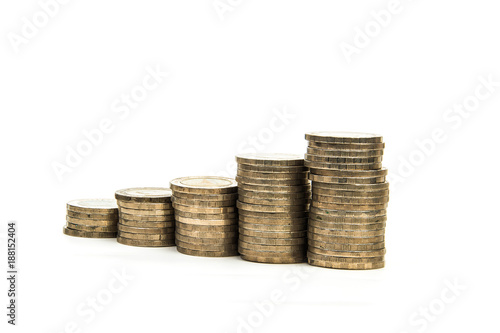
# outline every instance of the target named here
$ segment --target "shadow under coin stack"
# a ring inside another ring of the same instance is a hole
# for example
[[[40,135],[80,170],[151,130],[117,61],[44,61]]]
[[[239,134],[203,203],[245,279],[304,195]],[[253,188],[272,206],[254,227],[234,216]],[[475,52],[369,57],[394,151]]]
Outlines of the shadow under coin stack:
[[[203,177],[185,177],[172,180],[170,184],[173,191],[173,205],[175,209],[176,231],[175,235],[177,250],[181,253],[188,255],[207,257],[222,257],[238,255],[237,246],[238,240],[237,211],[236,207],[237,191],[237,184],[235,180],[230,178],[213,176]]]
[[[67,203],[67,210],[66,225],[63,229],[63,233],[70,236],[90,238],[115,238],[117,235],[118,208],[114,199],[81,199],[71,201]]]
[[[125,245],[147,247],[166,247],[175,245],[174,236],[175,225],[174,218],[174,213],[171,201],[172,192],[169,188],[148,187],[143,188],[132,188],[115,191],[115,197],[119,206],[118,242]]]
[[[304,160],[300,155],[280,154],[246,154],[237,156],[238,168],[237,178],[239,195],[237,204],[239,215],[239,249],[242,259],[255,262],[284,264],[304,262],[306,258],[307,240],[307,226],[308,206],[310,198],[310,186],[307,177],[307,169],[304,165]]]
[[[312,182],[312,198],[309,218],[308,241],[308,262],[312,265],[331,268],[346,269],[374,269],[384,267],[386,211],[389,198],[389,185],[386,181],[387,169],[381,167],[384,145],[382,136],[364,133],[324,132],[312,132],[305,135],[309,143],[305,160],[310,172],[309,178]]]

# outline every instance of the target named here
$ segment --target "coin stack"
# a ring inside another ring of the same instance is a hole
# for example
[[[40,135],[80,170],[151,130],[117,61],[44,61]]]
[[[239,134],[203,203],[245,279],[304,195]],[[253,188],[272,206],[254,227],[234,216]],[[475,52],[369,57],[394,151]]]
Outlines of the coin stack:
[[[115,238],[117,235],[118,208],[114,199],[81,199],[71,201],[67,203],[67,210],[66,225],[63,229],[63,233],[70,236],[90,238]]]
[[[131,188],[115,191],[115,197],[119,206],[118,242],[126,245],[146,247],[159,247],[174,246],[174,232],[175,228],[174,215],[171,200],[172,193],[170,189],[166,188],[152,187],[146,187],[142,188]]]
[[[205,176],[203,177],[185,177],[172,180],[170,184],[173,191],[173,206],[175,210],[176,229],[175,238],[178,251],[183,254],[206,257],[222,257],[238,255],[237,246],[238,240],[237,211],[236,207],[237,191],[237,184],[235,180],[230,178],[213,176]]]
[[[389,198],[389,185],[386,181],[387,169],[381,167],[384,145],[382,136],[364,133],[324,132],[312,132],[305,135],[309,143],[305,160],[310,172],[308,177],[312,182],[312,199],[309,217],[308,238],[308,262],[312,265],[331,268],[348,269],[374,269],[384,267],[386,211]]]
[[[239,251],[243,260],[265,263],[295,263],[304,262],[306,258],[307,238],[307,214],[310,197],[310,185],[307,176],[307,169],[304,165],[304,160],[300,155],[280,154],[246,154],[235,156],[238,163],[237,179],[239,196],[237,205],[239,214]]]

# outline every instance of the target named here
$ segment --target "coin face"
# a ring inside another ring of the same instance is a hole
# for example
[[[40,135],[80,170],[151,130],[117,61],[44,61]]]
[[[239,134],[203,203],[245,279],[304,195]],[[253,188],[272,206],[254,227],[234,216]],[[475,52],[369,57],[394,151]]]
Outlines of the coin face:
[[[243,154],[235,156],[238,163],[245,164],[267,166],[304,166],[304,161],[302,156],[294,154],[274,153],[253,153],[249,154]]]
[[[208,193],[212,194],[219,193],[233,193],[237,191],[237,184],[235,180],[230,178],[225,177],[211,176],[194,176],[192,177],[185,177],[179,178],[172,180],[170,184],[175,193],[175,191],[183,192],[200,193]]]
[[[380,135],[371,133],[349,132],[323,131],[316,132],[309,132],[305,134],[306,140],[313,141],[325,142],[348,143],[379,143],[383,142],[383,137]]]
[[[156,187],[142,187],[140,188],[130,188],[119,190],[115,192],[115,198],[119,200],[127,201],[148,202],[169,202],[172,195],[172,191],[168,188]]]
[[[79,199],[77,200],[72,200],[67,203],[67,209],[71,211],[77,212],[88,213],[103,214],[116,213],[118,208],[115,199]]]

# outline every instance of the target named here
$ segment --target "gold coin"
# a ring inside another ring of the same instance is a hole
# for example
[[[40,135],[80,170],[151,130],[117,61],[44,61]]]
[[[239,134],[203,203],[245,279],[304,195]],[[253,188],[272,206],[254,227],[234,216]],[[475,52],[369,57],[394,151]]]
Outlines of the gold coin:
[[[333,209],[323,209],[311,206],[310,213],[327,216],[342,217],[363,217],[361,218],[367,217],[372,218],[378,216],[387,216],[387,210],[385,209],[374,210],[356,211],[351,210]]]
[[[339,251],[364,251],[379,250],[385,248],[385,242],[374,243],[360,244],[349,244],[335,243],[325,242],[314,240],[308,239],[308,245],[313,247],[326,250]]]
[[[102,227],[116,226],[118,220],[103,220],[85,219],[81,219],[69,216],[66,216],[66,221],[70,223],[81,225],[91,226]]]
[[[373,191],[351,191],[347,190],[347,191],[332,189],[328,189],[313,187],[312,192],[313,194],[331,196],[337,197],[354,198],[361,198],[380,197],[389,196],[389,190]]]
[[[367,223],[363,224],[343,223],[333,223],[321,221],[311,218],[310,217],[308,225],[313,227],[326,229],[343,230],[349,230],[353,231],[360,230],[358,231],[365,230],[365,231],[372,230],[378,230],[383,229],[387,226],[385,222],[373,223],[369,224]]]
[[[341,237],[364,237],[362,238],[381,236],[385,235],[385,229],[371,230],[366,231],[364,230],[345,230],[329,229],[319,228],[309,225],[308,231],[314,233],[314,234],[330,236]]]
[[[153,240],[171,241],[175,239],[174,233],[166,234],[138,234],[119,231],[117,236],[123,237],[128,239],[141,240]]]
[[[327,250],[311,246],[310,245],[308,251],[312,253],[328,256],[341,257],[364,258],[368,258],[379,257],[384,256],[386,252],[385,248],[377,250],[363,251],[343,251]]]
[[[170,210],[172,209],[172,205],[169,201],[169,203],[151,203],[147,202],[141,203],[142,202],[124,201],[117,201],[119,207],[132,209],[141,210]]]
[[[381,177],[348,177],[342,178],[338,177],[324,176],[319,175],[309,174],[308,179],[314,182],[326,183],[341,184],[370,184],[383,183],[387,180],[385,176]]]
[[[300,173],[308,171],[308,168],[302,165],[300,166],[266,166],[258,165],[242,164],[238,164],[238,170],[252,172],[277,173],[275,174],[290,173]]]
[[[241,259],[252,262],[262,263],[277,264],[288,264],[301,263],[306,261],[306,258],[301,256],[302,257],[285,257],[281,258],[269,257],[261,257],[253,256],[241,255]]]
[[[305,185],[278,186],[272,185],[266,186],[268,185],[257,185],[240,183],[239,185],[239,189],[247,191],[258,192],[284,193],[298,193],[298,192],[302,193],[310,191],[311,187],[309,184]]]
[[[73,200],[67,203],[67,210],[77,212],[89,214],[117,214],[118,208],[115,200],[111,199],[80,199],[76,200]]]
[[[63,229],[63,233],[66,235],[70,236],[88,238],[114,238],[118,235],[117,234],[116,232],[92,232],[79,230],[71,229],[65,226]]]
[[[238,226],[237,224],[233,225],[197,225],[184,223],[177,221],[176,222],[176,229],[179,233],[181,229],[184,230],[188,231],[207,232],[213,233],[222,232],[222,233],[229,232],[238,232]]]
[[[358,245],[363,244],[376,243],[385,242],[385,236],[363,237],[347,237],[333,236],[317,234],[308,231],[308,240],[313,240],[317,241],[344,244]]]
[[[255,217],[243,215],[239,214],[239,222],[244,222],[257,224],[278,225],[302,225],[307,224],[308,219],[307,217],[293,218],[271,218]]]
[[[305,244],[291,245],[264,245],[244,242],[240,238],[239,243],[239,247],[255,251],[272,252],[281,253],[298,252],[302,253],[306,251],[307,247]]]
[[[130,239],[122,237],[117,237],[117,242],[121,244],[132,246],[145,247],[162,247],[175,246],[175,241],[173,240],[140,240]]]
[[[358,163],[354,164],[340,163],[322,162],[306,160],[305,165],[310,168],[321,169],[347,170],[377,170],[382,168],[382,163],[379,162],[375,163]]]
[[[135,227],[146,228],[167,228],[174,227],[175,225],[175,219],[170,220],[172,221],[158,222],[146,222],[134,220],[119,219],[119,223],[125,226]]]
[[[309,181],[306,177],[299,179],[268,179],[250,178],[238,176],[236,178],[239,184],[244,184],[264,186],[287,186],[308,185]]]
[[[103,220],[107,220],[114,221],[118,219],[118,210],[114,213],[110,214],[97,214],[76,212],[68,210],[67,212],[67,216],[82,219]]]
[[[258,251],[246,248],[240,246],[239,248],[238,246],[238,251],[244,256],[264,257],[283,258],[291,258],[304,257],[306,256],[306,252],[305,250],[297,251],[279,252],[273,251]]]
[[[177,251],[183,254],[194,256],[205,257],[224,257],[235,256],[239,255],[237,249],[232,250],[218,251],[195,250],[193,250],[181,247],[182,246],[177,246]]]
[[[242,235],[263,238],[301,238],[306,237],[307,233],[306,231],[293,231],[281,232],[269,231],[253,230],[242,228],[240,226],[239,231],[240,235]]]
[[[228,207],[213,207],[209,208],[201,207],[196,207],[192,206],[182,205],[174,201],[173,205],[176,211],[189,212],[193,213],[206,214],[216,214],[229,213],[233,213],[237,212],[236,207],[232,206]]]
[[[258,218],[279,219],[300,218],[307,217],[309,212],[305,211],[293,212],[282,213],[266,212],[250,211],[241,209],[240,208],[238,212],[240,217],[243,216],[253,217]]]
[[[238,198],[238,194],[236,193],[220,194],[200,194],[194,193],[180,192],[176,192],[174,197],[177,198],[192,200],[211,201],[230,201],[235,200]]]
[[[311,141],[323,142],[336,143],[383,143],[383,138],[381,135],[369,133],[348,132],[326,131],[318,131],[316,132],[309,132],[305,134],[306,140]]]
[[[323,156],[344,157],[375,157],[382,156],[384,152],[383,149],[373,150],[355,150],[335,149],[331,149],[317,148],[307,147],[307,154]]]
[[[307,230],[307,223],[305,223],[301,225],[278,225],[256,224],[245,222],[240,220],[239,222],[239,226],[246,229],[253,230],[267,231],[284,232],[302,231]]]
[[[367,224],[378,223],[387,221],[387,215],[373,216],[345,216],[330,214],[318,214],[314,212],[310,212],[309,218],[317,221],[321,221],[329,223],[334,223],[357,224]]]
[[[325,149],[338,150],[383,150],[385,147],[385,143],[334,143],[326,142],[312,141],[308,141],[308,147],[313,148]]]
[[[118,224],[118,231],[123,232],[141,234],[167,234],[175,232],[175,228],[173,227],[159,228],[149,228],[133,227],[127,226],[120,224]]]
[[[276,199],[269,199],[255,198],[249,197],[242,195],[239,196],[239,201],[250,204],[258,205],[277,206],[284,206],[291,205],[289,206],[303,205],[307,205],[310,201],[310,199],[306,197],[307,198],[293,199],[282,199],[284,200]]]
[[[201,194],[222,194],[233,193],[237,192],[237,184],[235,180],[230,178],[225,177],[211,176],[195,176],[191,177],[187,177],[177,178],[171,181],[170,185],[176,196],[176,192],[194,193]]]
[[[384,256],[372,257],[367,258],[347,257],[338,257],[326,255],[315,253],[308,251],[306,256],[310,259],[314,259],[319,260],[336,262],[351,263],[372,263],[377,262],[384,261]]]
[[[212,214],[196,213],[187,212],[177,209],[175,213],[176,217],[180,216],[189,218],[200,219],[216,220],[225,219],[237,219],[238,217],[238,213],[234,212],[230,213]]]
[[[182,242],[191,244],[206,245],[216,245],[233,244],[237,244],[238,240],[238,236],[234,237],[214,238],[203,238],[186,236],[178,233],[176,233],[175,236],[176,240]]]
[[[274,173],[256,172],[246,171],[238,169],[237,176],[245,178],[256,179],[279,180],[285,180],[306,179],[307,177],[307,172],[295,173]]]
[[[322,202],[328,203],[343,204],[366,205],[370,205],[387,203],[389,200],[388,196],[383,197],[361,198],[349,198],[330,196],[325,196],[314,194],[312,196],[312,200]]]
[[[327,203],[316,201],[312,200],[314,201],[311,201],[311,206],[314,207],[322,209],[335,210],[342,210],[357,211],[374,210],[372,211],[385,209],[389,206],[388,205],[387,203],[379,204],[365,205],[345,204],[341,204]]]
[[[174,214],[174,213],[173,209],[160,209],[154,210],[138,209],[134,209],[119,207],[120,214],[127,214],[137,216],[168,216]]]
[[[179,239],[176,239],[176,245],[179,247],[186,249],[201,251],[224,251],[237,250],[237,242],[230,244],[194,244],[180,241]]]
[[[327,163],[344,164],[362,164],[381,163],[383,159],[383,156],[371,157],[360,158],[354,157],[343,157],[323,156],[317,155],[305,154],[305,160],[315,162]]]
[[[180,216],[176,216],[176,221],[187,224],[198,225],[214,226],[223,225],[237,225],[238,223],[238,219],[223,219],[219,220],[197,219],[187,218]]]
[[[308,191],[289,193],[260,192],[243,190],[241,188],[238,190],[239,196],[244,196],[248,198],[261,199],[270,200],[268,199],[281,200],[295,200],[309,198],[312,192]]]
[[[236,199],[232,200],[222,201],[211,201],[193,200],[174,197],[173,201],[178,204],[181,205],[196,207],[210,208],[225,207],[230,207],[235,206],[236,202]]]
[[[279,239],[265,238],[253,237],[244,235],[240,235],[238,239],[247,243],[265,245],[297,245],[306,244],[307,242],[307,238],[283,238]]]
[[[320,189],[334,191],[357,191],[361,192],[380,191],[384,191],[389,190],[389,183],[365,184],[328,184],[324,183],[314,182],[312,187],[313,191],[317,189]]]
[[[174,214],[168,215],[143,215],[129,214],[122,212],[120,212],[120,218],[126,220],[132,221],[147,222],[169,222],[173,220],[174,216]]]
[[[343,263],[327,261],[318,260],[312,259],[308,259],[308,264],[315,266],[327,268],[342,269],[362,270],[375,269],[383,268],[385,266],[385,262],[383,261],[372,263]]]
[[[248,154],[237,155],[236,158],[237,163],[242,164],[264,166],[303,166],[304,162],[303,158],[299,155],[292,154],[276,153],[252,153]]]
[[[324,176],[346,178],[356,177],[354,178],[377,177],[382,177],[388,175],[388,169],[384,168],[377,170],[345,170],[323,169],[316,169],[312,168],[314,169],[310,169],[310,173],[315,175]]]
[[[130,188],[119,190],[115,192],[115,197],[117,200],[130,202],[147,203],[167,203],[171,201],[172,192],[169,188],[157,187],[141,187],[139,188]]]
[[[175,232],[181,235],[193,238],[212,239],[234,238],[238,238],[239,233],[236,228],[236,231],[211,232],[206,231],[186,230],[182,227],[178,227]]]
[[[237,208],[243,210],[250,211],[263,212],[280,213],[297,212],[308,211],[308,204],[305,204],[293,206],[270,206],[260,205],[248,204],[237,200]]]
[[[117,227],[116,225],[110,226],[91,226],[87,225],[75,224],[70,222],[66,222],[66,227],[70,229],[83,231],[94,232],[117,232]]]

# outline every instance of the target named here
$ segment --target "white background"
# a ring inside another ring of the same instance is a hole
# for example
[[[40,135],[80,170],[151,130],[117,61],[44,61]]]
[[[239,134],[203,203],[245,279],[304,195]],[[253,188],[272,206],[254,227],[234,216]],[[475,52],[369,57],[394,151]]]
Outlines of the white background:
[[[0,214],[3,250],[7,220],[19,223],[19,266],[18,327],[6,325],[7,280],[0,283],[2,332],[63,332],[69,323],[76,322],[81,332],[248,332],[440,332],[493,331],[498,329],[498,186],[498,137],[500,86],[496,86],[466,118],[443,119],[448,109],[467,100],[472,103],[481,77],[500,82],[499,5],[491,0],[461,1],[401,0],[399,12],[364,45],[348,61],[341,49],[342,42],[353,45],[358,31],[375,20],[369,12],[388,9],[388,1],[222,1],[232,8],[220,16],[211,1],[68,1],[39,31],[16,48],[11,42],[12,36],[22,36],[23,25],[42,9],[36,0],[0,3],[0,78],[1,142],[2,146]],[[79,198],[112,198],[116,189],[139,186],[166,186],[176,177],[227,172],[236,153],[249,149],[255,136],[259,151],[305,153],[304,132],[314,130],[368,131],[383,134],[386,144],[384,165],[390,169],[392,180],[388,223],[386,268],[372,271],[340,271],[300,265],[268,265],[245,262],[237,257],[212,259],[184,256],[172,248],[149,249],[123,246],[112,240],[77,239],[62,235],[66,201]],[[97,128],[103,119],[110,118],[114,126],[90,152],[59,180],[53,168],[54,163],[65,163],[68,147],[73,149],[85,139],[83,132]],[[141,84],[149,66],[170,73],[124,120],[113,109],[112,104]],[[90,319],[77,313],[90,297],[103,296],[115,270],[135,277]],[[447,136],[424,156],[415,141],[428,140],[439,127]],[[285,301],[262,314],[254,302],[264,303],[280,291]],[[272,119],[285,110],[292,115],[285,125]],[[446,286],[456,282],[467,287],[456,296]],[[416,311],[431,306],[431,319],[423,319]],[[440,299],[443,295],[454,299],[445,304]]]

